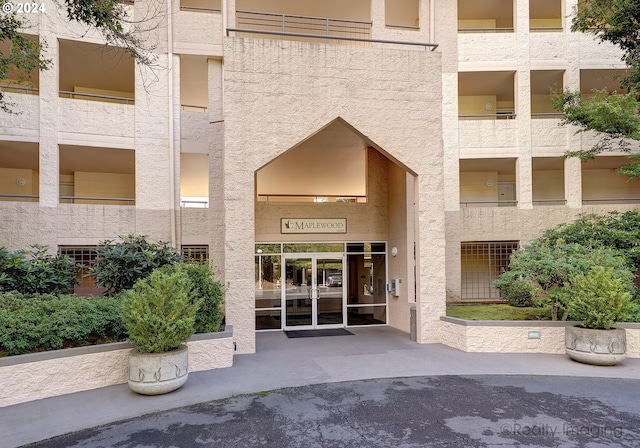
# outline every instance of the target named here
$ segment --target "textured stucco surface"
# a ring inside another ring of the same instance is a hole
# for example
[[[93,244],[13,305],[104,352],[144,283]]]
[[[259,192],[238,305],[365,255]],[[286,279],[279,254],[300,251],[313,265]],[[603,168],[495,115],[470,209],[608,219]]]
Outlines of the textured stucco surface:
[[[532,321],[522,322],[511,321],[501,324],[497,321],[477,323],[473,321],[462,321],[458,323],[442,320],[441,325],[441,339],[443,344],[467,352],[506,353],[534,353],[561,354],[565,353],[565,326],[575,325],[575,323],[565,323],[547,322],[537,323]],[[637,324],[627,324],[626,332],[627,342],[627,358],[640,358],[640,352],[638,342],[640,338],[640,329]],[[529,339],[529,332],[539,332],[540,339]]]
[[[55,356],[58,352],[60,357],[31,362],[33,355],[25,355],[14,358],[26,360],[22,363],[0,366],[0,407],[49,397],[125,383],[128,381],[128,355],[131,349],[130,345],[122,343],[112,344],[104,351],[67,356],[68,351],[51,352],[45,354]],[[229,367],[233,365],[233,339],[230,331],[226,337],[189,341],[189,372]],[[14,361],[13,357],[9,360]]]
[[[227,297],[227,317],[234,325],[239,352],[254,351],[253,333],[254,323],[253,312],[254,268],[252,259],[255,227],[254,202],[254,171],[336,119],[341,118],[373,142],[395,161],[417,174],[421,196],[419,205],[420,239],[424,244],[419,247],[422,263],[420,281],[423,301],[421,312],[424,316],[419,337],[422,342],[435,341],[435,330],[430,321],[444,310],[444,271],[441,262],[444,251],[444,223],[442,189],[442,160],[440,116],[441,104],[439,54],[422,51],[331,46],[304,43],[228,38],[225,42],[225,226],[226,233],[225,274],[230,286]]]

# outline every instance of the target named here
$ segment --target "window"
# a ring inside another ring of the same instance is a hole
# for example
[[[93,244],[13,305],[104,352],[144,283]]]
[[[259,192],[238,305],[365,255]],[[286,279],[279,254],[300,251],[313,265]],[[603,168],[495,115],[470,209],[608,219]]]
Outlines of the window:
[[[461,277],[462,281],[461,296],[462,300],[487,300],[500,299],[500,291],[492,287],[492,283],[504,272],[508,269],[509,261],[511,253],[518,248],[519,243],[515,241],[506,241],[502,242],[461,242]]]
[[[60,246],[59,251],[60,255],[65,255],[74,259],[76,264],[81,266],[76,278],[77,284],[74,286],[73,293],[79,296],[86,296],[93,295],[98,296],[102,294],[103,289],[98,287],[96,277],[89,271],[95,266],[97,254],[94,246]]]
[[[199,261],[197,262],[206,261],[209,259],[209,249],[208,245],[182,245],[181,248],[181,253],[187,260],[192,261]]]

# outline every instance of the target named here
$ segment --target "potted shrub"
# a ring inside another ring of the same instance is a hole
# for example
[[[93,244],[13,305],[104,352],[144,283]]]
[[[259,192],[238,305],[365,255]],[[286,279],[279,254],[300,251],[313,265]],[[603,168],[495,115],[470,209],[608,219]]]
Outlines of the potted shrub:
[[[194,322],[201,300],[193,300],[191,292],[191,283],[186,272],[178,266],[165,269],[155,269],[148,278],[137,281],[133,288],[125,293],[124,312],[124,321],[128,331],[128,342],[136,346],[129,354],[129,385],[134,392],[147,395],[155,395],[170,392],[179,388],[186,382],[188,375],[188,353],[186,343],[194,332]]]
[[[573,276],[571,280],[571,287],[567,289],[569,312],[572,318],[582,322],[579,326],[565,328],[565,350],[571,359],[584,363],[598,365],[615,365],[619,363],[625,358],[626,346],[626,333],[624,329],[614,328],[615,323],[625,320],[631,299],[631,291],[630,272],[625,270],[617,271],[610,267],[593,267],[587,273]]]

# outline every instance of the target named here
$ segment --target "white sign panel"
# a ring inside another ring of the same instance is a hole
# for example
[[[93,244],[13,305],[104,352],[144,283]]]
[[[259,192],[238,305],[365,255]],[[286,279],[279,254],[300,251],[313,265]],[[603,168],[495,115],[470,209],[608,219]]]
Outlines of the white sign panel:
[[[281,218],[281,234],[307,234],[312,233],[316,234],[327,233],[347,233],[347,218],[323,219],[325,218],[311,219]]]

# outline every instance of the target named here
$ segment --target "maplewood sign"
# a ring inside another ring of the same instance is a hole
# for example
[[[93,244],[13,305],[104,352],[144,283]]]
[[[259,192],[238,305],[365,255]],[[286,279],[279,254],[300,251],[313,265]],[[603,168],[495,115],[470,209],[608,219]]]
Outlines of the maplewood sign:
[[[324,233],[347,233],[347,222],[346,218],[325,219],[324,218],[312,219],[281,218],[281,233],[286,234]]]

